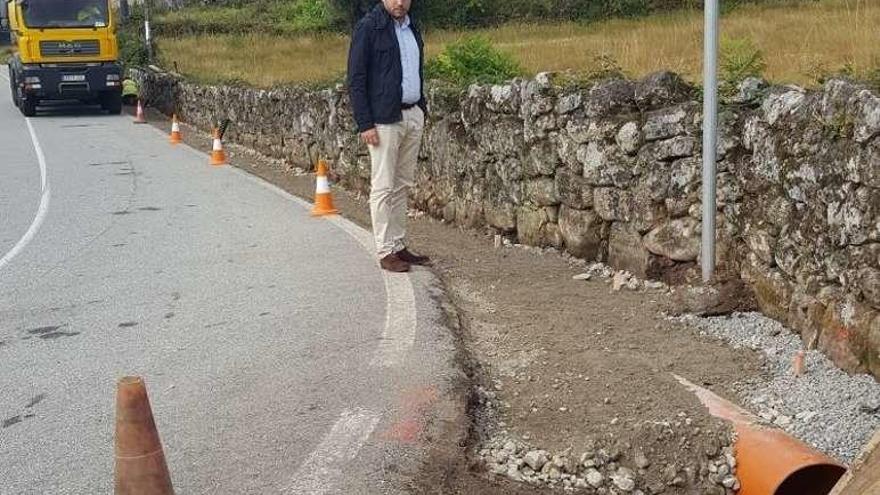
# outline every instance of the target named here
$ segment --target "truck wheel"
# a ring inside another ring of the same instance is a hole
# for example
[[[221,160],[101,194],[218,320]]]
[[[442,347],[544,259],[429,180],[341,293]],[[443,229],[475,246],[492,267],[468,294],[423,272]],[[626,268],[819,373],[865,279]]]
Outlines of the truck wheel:
[[[120,115],[122,112],[122,97],[121,93],[112,92],[103,94],[101,98],[101,107],[111,115]]]
[[[27,117],[32,117],[36,115],[37,102],[34,98],[23,97],[19,102],[19,107],[23,115]]]

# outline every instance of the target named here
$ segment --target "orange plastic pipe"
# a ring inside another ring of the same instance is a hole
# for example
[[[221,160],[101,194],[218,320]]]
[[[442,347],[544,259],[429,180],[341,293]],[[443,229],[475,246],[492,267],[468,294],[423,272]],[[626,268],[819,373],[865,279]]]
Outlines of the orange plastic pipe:
[[[698,386],[678,376],[674,376],[679,382],[696,394],[712,415],[731,422],[736,433],[735,454],[737,462],[737,473],[741,486],[739,495],[828,495],[846,471],[845,467],[833,459],[815,450],[780,430],[762,425],[756,417],[741,408],[706,389]]]

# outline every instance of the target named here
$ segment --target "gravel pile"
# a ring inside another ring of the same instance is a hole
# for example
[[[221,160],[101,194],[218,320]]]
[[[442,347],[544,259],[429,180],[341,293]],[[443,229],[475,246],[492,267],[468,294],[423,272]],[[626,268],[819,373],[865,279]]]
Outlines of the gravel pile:
[[[673,463],[652,464],[652,459],[638,451],[626,457],[619,447],[598,448],[594,446],[587,446],[584,452],[576,454],[569,450],[557,453],[539,449],[506,435],[500,435],[485,443],[478,454],[490,473],[517,481],[571,491],[587,493],[623,493],[638,495],[668,493],[667,487],[682,487],[699,485],[701,493],[716,495],[731,495],[739,489],[740,483],[736,476],[736,462],[732,447],[726,446],[716,456],[711,456],[698,467],[680,467]]]
[[[804,370],[802,376],[795,376],[793,365],[796,354],[804,349],[800,338],[781,324],[758,313],[735,313],[725,317],[701,318],[690,316],[682,316],[674,319],[692,324],[704,335],[720,339],[737,348],[747,348],[762,351],[766,359],[765,364],[769,380],[757,383],[741,384],[738,390],[745,407],[750,409],[764,420],[779,427],[823,452],[845,463],[850,463],[880,426],[880,383],[868,375],[849,375],[841,370],[819,351],[805,351]]]
[[[740,488],[731,436],[727,433],[713,442],[711,433],[705,436],[708,441],[702,443],[698,460],[672,452],[657,453],[627,444],[610,441],[591,441],[577,452],[570,449],[560,452],[553,452],[530,445],[527,441],[502,429],[484,433],[489,438],[480,444],[476,454],[490,473],[528,484],[589,494],[616,494],[649,495],[697,491],[705,495],[733,495]],[[644,422],[634,427],[644,434],[643,438],[677,438],[682,446],[706,434],[692,425],[692,421],[684,412],[673,420],[661,422]],[[477,386],[476,395],[485,419],[494,418],[500,405],[495,392]]]

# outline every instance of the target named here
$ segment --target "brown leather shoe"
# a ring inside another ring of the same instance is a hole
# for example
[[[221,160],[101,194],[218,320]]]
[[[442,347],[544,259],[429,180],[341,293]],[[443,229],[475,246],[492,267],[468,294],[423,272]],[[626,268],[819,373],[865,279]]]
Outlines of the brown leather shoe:
[[[402,260],[410,264],[417,265],[425,265],[430,263],[430,258],[426,256],[416,255],[412,253],[406,248],[396,253],[396,255]]]
[[[380,260],[380,265],[382,269],[392,272],[399,273],[409,272],[411,264],[403,260],[396,254],[390,254]]]

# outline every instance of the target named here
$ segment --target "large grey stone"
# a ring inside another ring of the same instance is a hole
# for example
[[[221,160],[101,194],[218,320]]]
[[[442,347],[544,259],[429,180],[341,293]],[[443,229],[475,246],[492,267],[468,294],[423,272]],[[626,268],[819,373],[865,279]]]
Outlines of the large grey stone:
[[[677,136],[667,140],[657,142],[654,146],[654,159],[661,161],[668,161],[680,158],[693,156],[699,147],[699,143],[696,138],[688,136]]]
[[[532,450],[525,454],[523,458],[525,464],[535,471],[540,471],[548,462],[548,457],[546,451],[536,450]]]
[[[604,476],[597,469],[593,468],[588,468],[585,473],[585,480],[591,487],[596,488],[600,487],[604,481]]]
[[[586,209],[592,207],[593,203],[593,188],[585,178],[566,169],[559,169],[555,175],[556,190],[561,203],[575,209]]]
[[[636,122],[628,122],[619,129],[615,139],[617,144],[623,152],[632,155],[637,153],[641,144],[641,132]]]
[[[584,103],[584,107],[588,116],[592,117],[605,116],[618,112],[625,111],[631,111],[635,106],[635,85],[633,82],[621,79],[609,79],[598,83],[589,90],[588,97]]]
[[[571,138],[576,142],[582,144],[590,142],[603,141],[608,139],[614,136],[617,130],[617,123],[613,120],[583,120],[573,119],[568,121],[566,127],[566,131]]]
[[[519,106],[521,102],[519,93],[513,85],[508,84],[504,85],[496,85],[489,87],[489,98],[486,102],[486,107],[493,111],[503,113],[515,113],[519,110]]]
[[[632,209],[632,193],[628,191],[615,188],[601,187],[593,190],[594,204],[594,209],[599,216],[604,220],[609,221],[629,221]]]
[[[804,91],[797,89],[780,93],[770,94],[764,101],[762,105],[762,109],[764,113],[764,118],[766,122],[773,126],[782,118],[795,112],[804,101],[805,97]]]
[[[608,251],[608,264],[615,268],[628,271],[641,278],[647,277],[651,259],[651,253],[645,248],[641,234],[626,223],[616,222],[611,227]]]
[[[695,261],[700,253],[700,222],[690,217],[685,217],[672,220],[654,229],[645,236],[645,247],[652,253],[669,258],[676,261]]]
[[[631,183],[635,170],[634,160],[621,154],[619,150],[613,146],[603,146],[596,142],[591,142],[580,147],[578,151],[578,159],[583,165],[583,175],[591,185],[600,186],[607,186],[628,187]]]
[[[642,108],[652,108],[670,105],[690,100],[693,96],[695,90],[677,74],[667,71],[649,74],[637,84],[635,90],[635,102]]]
[[[754,77],[746,77],[737,87],[737,93],[731,99],[731,103],[743,104],[747,104],[756,102],[762,97],[768,86],[767,82],[762,79]]]
[[[863,90],[858,92],[855,98],[856,104],[856,116],[854,124],[854,140],[859,143],[864,143],[872,139],[880,134],[880,97],[867,90]]]
[[[575,210],[563,205],[559,211],[559,229],[563,239],[565,248],[571,254],[578,257],[591,260],[596,258],[599,253],[602,240],[602,229],[601,220],[595,212]]]
[[[870,267],[864,267],[859,274],[859,283],[863,294],[867,302],[876,308],[880,309],[880,270]]]
[[[527,202],[537,206],[551,206],[559,204],[559,200],[554,179],[547,177],[542,177],[529,180],[525,182],[525,188],[524,195]]]
[[[553,175],[557,168],[561,164],[561,160],[552,142],[548,140],[543,140],[528,147],[524,161],[525,167],[525,173],[528,177],[549,176]]]
[[[506,232],[513,231],[516,227],[516,208],[511,204],[502,204],[486,203],[483,208],[486,221],[491,226]]]
[[[527,207],[517,208],[517,232],[520,242],[530,245],[539,245],[542,239],[542,231],[544,227],[549,221],[549,217],[543,208]]]
[[[582,95],[578,92],[560,98],[556,105],[556,112],[560,114],[568,114],[582,107]]]
[[[685,133],[688,113],[684,106],[671,107],[673,108],[659,110],[647,113],[645,123],[642,130],[645,141],[651,141],[670,138]]]

